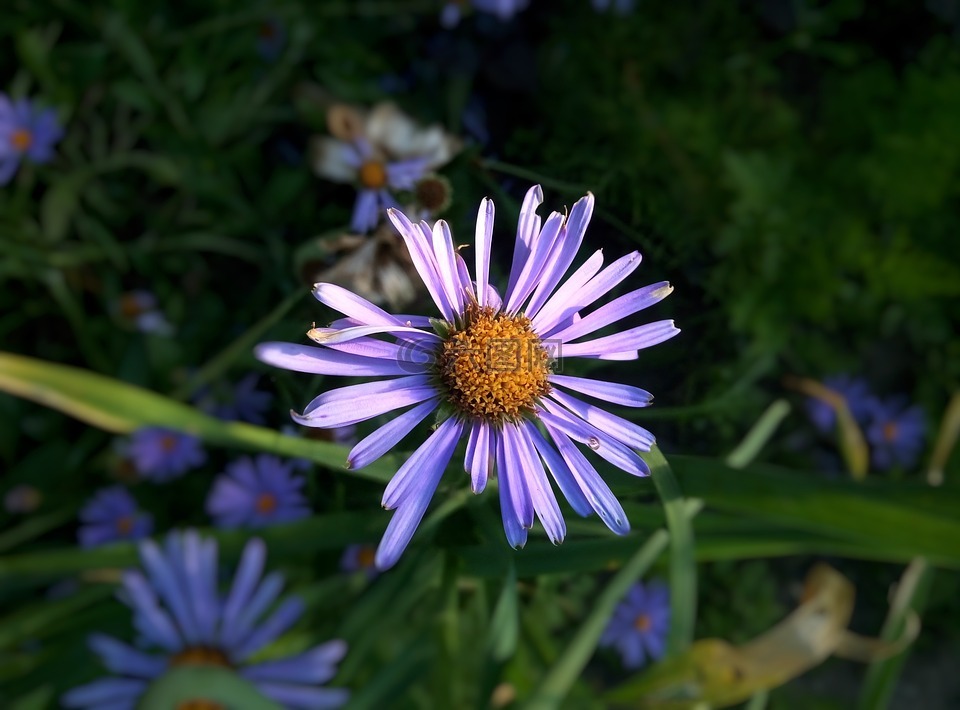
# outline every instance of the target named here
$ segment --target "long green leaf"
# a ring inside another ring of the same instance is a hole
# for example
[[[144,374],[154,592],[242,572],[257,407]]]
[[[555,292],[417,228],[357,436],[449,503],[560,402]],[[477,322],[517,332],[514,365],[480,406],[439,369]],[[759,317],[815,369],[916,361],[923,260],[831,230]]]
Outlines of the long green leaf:
[[[167,397],[93,372],[18,355],[0,352],[0,389],[58,410],[96,427],[115,433],[129,433],[141,427],[158,426],[193,434],[212,444],[273,453],[280,455],[307,459],[336,469],[343,468],[348,450],[336,444],[282,435],[275,431],[239,422],[224,422]],[[397,469],[397,461],[389,456],[351,474],[383,482],[387,481]]]
[[[693,641],[697,598],[697,580],[694,537],[690,519],[684,509],[686,503],[679,485],[669,465],[658,447],[654,446],[645,457],[650,465],[652,477],[665,511],[670,539],[670,578],[671,622],[668,640],[668,654],[682,653]]]

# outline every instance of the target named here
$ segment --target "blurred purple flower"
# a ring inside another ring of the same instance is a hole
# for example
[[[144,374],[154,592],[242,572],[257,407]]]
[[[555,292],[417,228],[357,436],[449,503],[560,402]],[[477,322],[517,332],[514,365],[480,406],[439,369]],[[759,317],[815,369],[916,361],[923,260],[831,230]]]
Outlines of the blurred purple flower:
[[[871,446],[871,461],[876,469],[883,470],[898,467],[910,467],[916,462],[923,448],[925,432],[925,423],[922,409],[918,406],[908,406],[908,401],[903,397],[882,401],[874,401],[869,412],[869,422],[866,432],[867,439]]]
[[[261,425],[266,422],[265,415],[273,400],[272,394],[256,389],[259,382],[259,375],[250,372],[231,389],[222,386],[206,387],[198,392],[195,401],[198,408],[211,415],[226,421],[242,421]]]
[[[0,93],[0,185],[6,184],[11,180],[21,161],[25,158],[33,163],[42,164],[52,160],[54,144],[59,141],[63,134],[57,120],[56,113],[51,109],[39,110],[31,100],[22,98],[12,101],[4,94]]]
[[[87,503],[81,511],[79,516],[82,524],[78,532],[80,546],[87,548],[122,540],[139,540],[150,535],[153,528],[152,517],[138,509],[136,502],[126,489],[117,486],[99,490]]]
[[[263,577],[267,547],[260,539],[251,539],[246,545],[228,593],[222,594],[218,588],[217,541],[192,531],[169,533],[163,548],[150,540],[140,543],[140,558],[146,573],[136,570],[124,572],[122,601],[131,608],[139,638],[134,646],[105,634],[92,634],[88,644],[111,673],[117,674],[68,691],[61,700],[64,707],[91,710],[133,710],[150,683],[172,666],[217,666],[231,669],[255,685],[262,694],[285,707],[297,710],[341,707],[350,696],[346,689],[318,687],[336,675],[336,666],[346,653],[346,644],[341,639],[328,642],[295,656],[251,663],[249,659],[277,639],[297,622],[305,608],[299,598],[289,597],[275,605],[283,585],[283,577],[275,572]],[[180,707],[200,707],[187,700]]]
[[[614,647],[620,652],[624,667],[633,670],[644,666],[648,659],[653,662],[663,656],[670,623],[670,605],[668,588],[662,582],[653,581],[646,585],[639,582],[632,586],[623,600],[617,607],[600,639],[599,645],[603,647]]]
[[[163,314],[158,308],[157,299],[153,293],[143,290],[134,290],[121,295],[115,307],[116,314],[124,321],[132,325],[141,332],[162,335],[169,335],[174,330]]]
[[[255,528],[302,519],[310,514],[309,506],[301,490],[305,482],[304,478],[293,475],[294,463],[282,461],[274,456],[262,454],[255,458],[244,456],[227,465],[226,473],[217,478],[207,499],[206,509],[219,528]]]
[[[142,478],[156,482],[163,482],[181,476],[187,471],[204,463],[206,455],[198,438],[188,434],[160,427],[145,427],[134,432],[124,450],[125,456],[132,460],[138,473]]]
[[[474,10],[495,15],[500,20],[504,22],[508,21],[528,6],[530,0],[452,0],[445,3],[441,13],[440,21],[443,28],[450,29],[458,25],[462,18],[464,5],[472,5]]]
[[[868,385],[862,378],[842,374],[824,378],[822,385],[844,398],[853,418],[862,428],[865,424],[874,400]],[[809,417],[817,430],[826,435],[833,435],[836,424],[836,415],[834,409],[826,401],[810,396],[805,403]]]
[[[352,544],[346,547],[340,561],[340,569],[346,573],[364,572],[369,579],[375,577],[378,573],[375,563],[376,550],[376,546],[368,544]]]

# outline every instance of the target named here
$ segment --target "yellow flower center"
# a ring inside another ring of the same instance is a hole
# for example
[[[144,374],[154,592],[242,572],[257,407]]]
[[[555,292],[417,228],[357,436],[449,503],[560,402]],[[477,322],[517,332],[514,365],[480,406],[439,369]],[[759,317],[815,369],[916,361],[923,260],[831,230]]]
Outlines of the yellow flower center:
[[[648,631],[651,627],[651,621],[648,615],[644,614],[639,614],[634,622],[634,626],[637,631],[643,632]]]
[[[229,668],[232,666],[227,657],[221,650],[215,648],[200,646],[187,648],[171,657],[170,662],[170,666],[215,666]]]
[[[357,560],[360,567],[364,569],[371,568],[375,565],[375,556],[376,552],[374,547],[370,546],[363,546],[359,551],[357,555]]]
[[[132,532],[134,527],[134,519],[132,515],[126,515],[117,520],[116,525],[116,529],[119,535],[126,536]]]
[[[11,145],[17,150],[22,152],[29,149],[33,142],[33,135],[28,129],[17,129],[11,134],[10,139]]]
[[[898,433],[898,428],[896,422],[887,422],[884,426],[882,432],[883,437],[886,442],[891,443],[897,439]]]
[[[200,699],[192,699],[180,702],[177,706],[175,710],[228,710],[225,706],[213,700],[198,698]]]
[[[385,163],[375,160],[370,160],[365,162],[360,166],[359,173],[359,180],[364,187],[371,189],[379,189],[384,187],[387,183],[387,173]]]
[[[514,316],[494,312],[491,308],[472,305],[467,307],[464,326],[450,334],[438,359],[438,371],[441,380],[446,387],[449,401],[465,415],[499,422],[505,419],[516,420],[524,413],[533,412],[537,398],[549,393],[550,357],[540,338],[531,330],[529,319],[522,315]]]
[[[273,512],[277,507],[277,503],[276,496],[270,493],[263,493],[257,498],[255,506],[258,513],[266,515]]]

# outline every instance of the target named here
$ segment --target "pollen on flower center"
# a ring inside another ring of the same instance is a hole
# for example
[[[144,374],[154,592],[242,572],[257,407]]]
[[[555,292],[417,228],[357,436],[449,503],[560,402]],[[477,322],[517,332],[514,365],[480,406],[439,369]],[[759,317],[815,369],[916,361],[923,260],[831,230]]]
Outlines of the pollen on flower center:
[[[365,162],[360,166],[359,173],[359,180],[364,187],[371,189],[379,189],[384,187],[387,183],[387,175],[386,168],[383,162],[376,160],[370,160]]]
[[[225,654],[220,650],[215,648],[200,646],[187,648],[171,657],[170,662],[170,666],[216,666],[228,668],[233,667]]]
[[[358,553],[357,559],[360,567],[364,569],[373,568],[375,563],[375,557],[376,549],[371,546],[364,546]]]
[[[896,422],[887,422],[883,427],[883,439],[887,442],[892,442],[896,440],[898,435],[898,428]]]
[[[539,337],[532,331],[529,319],[524,316],[511,316],[473,305],[467,308],[464,326],[450,334],[438,359],[439,377],[447,389],[449,401],[465,415],[498,421],[518,419],[523,413],[533,411],[537,398],[549,393],[550,357]]]
[[[29,149],[33,142],[33,135],[29,130],[23,129],[19,129],[12,132],[10,139],[11,145],[17,150],[22,152]]]
[[[277,501],[276,496],[270,493],[264,493],[257,497],[255,506],[258,513],[263,514],[269,514],[276,510],[277,506]]]
[[[220,703],[212,700],[201,698],[191,699],[180,702],[176,707],[176,710],[226,710],[226,707]]]
[[[636,617],[634,622],[634,626],[636,630],[641,632],[648,631],[651,626],[651,620],[647,614],[641,614]]]
[[[132,515],[126,515],[116,520],[116,531],[122,536],[130,535],[134,527],[134,519]]]

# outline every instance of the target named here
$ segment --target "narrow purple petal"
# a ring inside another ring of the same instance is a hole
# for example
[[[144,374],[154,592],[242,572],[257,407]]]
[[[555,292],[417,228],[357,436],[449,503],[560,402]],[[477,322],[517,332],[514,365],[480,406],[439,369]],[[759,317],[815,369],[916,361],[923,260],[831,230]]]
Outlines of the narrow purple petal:
[[[563,355],[570,357],[600,355],[609,352],[620,352],[628,350],[637,350],[653,346],[669,339],[682,332],[675,325],[673,320],[665,320],[647,324],[612,335],[581,343],[563,343]]]
[[[391,486],[401,476],[401,472],[418,453],[426,452],[418,458],[416,475],[406,477],[417,480],[405,483],[401,481],[394,487],[397,509],[390,521],[376,552],[375,562],[377,569],[384,570],[394,565],[412,538],[430,502],[464,428],[464,423],[452,417],[444,422],[411,457],[391,481]],[[411,490],[395,490],[399,488]],[[385,507],[387,507],[385,492]]]
[[[575,512],[583,516],[589,515],[593,509],[580,487],[569,467],[554,447],[549,443],[532,423],[528,423],[525,428],[526,432],[550,471],[559,488]]]
[[[402,212],[390,208],[387,212],[388,217],[403,239],[416,269],[435,303],[445,319],[452,322],[455,315],[444,294],[435,258],[430,243],[426,240],[419,227],[411,223]]]
[[[507,481],[511,499],[511,505],[521,526],[527,529],[532,527],[535,513],[526,476],[526,462],[523,458],[515,436],[516,431],[513,425],[505,424],[500,431],[500,447],[503,451],[505,466],[500,467],[498,475],[501,482]]]
[[[365,233],[376,226],[378,214],[378,199],[377,192],[369,189],[361,189],[357,195],[351,219],[350,227],[358,233]]]
[[[523,525],[518,511],[515,505],[516,496],[511,489],[511,479],[506,473],[508,466],[506,459],[506,448],[502,441],[496,441],[494,449],[496,454],[500,504],[501,508],[501,516],[506,538],[510,546],[515,549],[522,548],[527,542],[527,530]],[[501,435],[495,432],[495,436],[499,439]]]
[[[554,374],[549,377],[549,381],[553,384],[573,390],[607,402],[632,407],[645,407],[652,403],[653,395],[642,389],[632,386],[607,382],[585,378]]]
[[[563,432],[553,428],[550,424],[545,422],[547,430],[556,445],[557,449],[592,507],[608,527],[617,534],[626,534],[630,529],[628,520],[618,500],[590,463]]]
[[[511,293],[530,254],[535,236],[539,233],[541,225],[541,219],[535,212],[543,200],[542,188],[538,185],[534,185],[527,192],[521,207],[517,235],[514,248],[513,260],[507,286],[506,294]]]
[[[336,284],[320,282],[314,285],[312,292],[317,300],[345,315],[352,318],[365,325],[404,325],[401,321],[369,301]]]
[[[593,332],[605,326],[615,322],[657,303],[673,292],[673,287],[668,282],[664,281],[641,288],[617,298],[599,308],[570,326],[558,332],[552,333],[550,337],[568,342]]]
[[[272,366],[294,371],[307,373],[340,376],[378,376],[407,375],[426,371],[426,365],[420,365],[409,362],[361,356],[331,349],[280,342],[265,342],[257,345],[253,351],[257,359]]]
[[[438,270],[443,288],[449,302],[456,313],[462,313],[464,309],[464,294],[460,286],[460,282],[455,259],[455,250],[450,229],[446,221],[441,219],[434,224],[432,232],[432,242],[438,265]]]
[[[328,428],[347,426],[399,408],[418,403],[437,396],[436,388],[425,375],[414,375],[395,379],[358,384],[336,389],[324,393],[310,402],[302,416],[292,413],[293,419],[304,426]]]
[[[259,663],[243,668],[240,672],[242,676],[252,681],[262,681],[311,685],[328,682],[336,673],[336,665],[346,655],[347,645],[343,640],[333,640],[311,650],[293,657]]]
[[[528,317],[533,317],[547,300],[563,276],[571,265],[579,250],[594,209],[594,196],[589,193],[574,204],[558,238],[557,248],[551,251],[548,261],[540,277],[538,285],[525,311]]]
[[[595,276],[603,264],[603,255],[602,250],[597,250],[559,287],[539,311],[531,317],[531,325],[536,333],[544,333],[542,324],[546,323],[554,327],[557,323],[569,324],[571,318],[576,315],[576,310],[567,312],[564,308],[569,300]]]
[[[182,646],[182,642],[177,629],[167,613],[157,603],[152,590],[145,579],[139,572],[128,572],[123,575],[124,588],[132,601],[135,610],[134,619],[135,625],[141,633],[153,642],[169,651],[178,651]]]
[[[128,701],[130,709],[134,707],[134,703],[146,689],[147,683],[141,680],[114,678],[106,678],[73,689],[65,694],[62,698],[62,702],[65,707],[82,708],[98,708],[110,703],[117,703],[121,701]]]
[[[518,277],[513,289],[508,289],[505,295],[505,311],[512,313],[519,311],[525,301],[533,291],[550,258],[562,228],[564,219],[560,213],[553,212],[548,218],[542,229],[536,237],[532,246],[532,250]]]
[[[575,440],[585,444],[597,454],[619,468],[635,476],[644,477],[650,474],[649,467],[637,454],[625,445],[594,426],[548,400],[542,403],[551,411],[542,411],[538,414],[543,422],[553,426]]]
[[[541,460],[527,432],[528,422],[520,425],[506,425],[505,428],[515,429],[514,442],[524,463],[524,475],[534,509],[550,540],[555,544],[560,544],[565,537],[566,529],[556,498],[545,473]]]
[[[348,690],[339,688],[312,688],[298,685],[271,683],[258,683],[257,686],[261,693],[290,710],[329,710],[341,707],[347,703],[350,695]]]
[[[495,215],[494,203],[488,198],[484,198],[481,202],[478,213],[475,233],[476,269],[476,293],[478,302],[481,307],[487,305],[486,296],[489,283],[490,258],[492,246],[492,233]]]
[[[386,487],[382,499],[382,505],[385,509],[390,510],[400,505],[411,491],[418,487],[419,477],[429,477],[426,471],[435,467],[442,459],[442,466],[446,466],[465,426],[458,419],[451,417],[442,423],[411,455],[394,475]]]
[[[171,562],[155,542],[149,540],[142,542],[139,548],[141,560],[153,587],[164,603],[173,614],[186,642],[195,642],[199,640],[195,623],[190,612],[187,590],[182,587],[182,581],[172,566]]]
[[[433,398],[396,417],[376,430],[356,444],[349,454],[346,465],[348,469],[358,469],[368,465],[379,458],[401,441],[408,433],[437,408],[440,399]]]
[[[292,627],[302,615],[304,610],[304,604],[298,597],[288,597],[280,605],[268,618],[255,628],[249,636],[233,650],[232,657],[234,661],[242,661],[270,643]]]
[[[240,562],[234,576],[229,594],[223,606],[222,623],[221,630],[234,626],[237,619],[242,611],[247,605],[260,579],[264,569],[267,549],[265,544],[260,538],[253,538],[245,545]]]
[[[554,390],[549,396],[578,416],[630,447],[645,451],[649,451],[656,441],[652,433],[641,427],[627,420],[607,412],[597,407],[585,403],[558,390]]]
[[[407,326],[397,325],[381,325],[377,326],[361,326],[342,329],[329,329],[315,328],[308,331],[307,335],[315,342],[321,345],[327,346],[356,339],[365,336],[382,333],[396,334],[394,333],[414,334],[419,338],[438,341],[441,339],[435,333]]]
[[[474,494],[478,494],[484,490],[492,469],[494,460],[491,454],[491,425],[479,419],[473,423],[468,441],[465,462],[466,469],[471,476],[471,489]]]
[[[155,678],[163,672],[168,664],[168,660],[163,657],[151,656],[136,649],[131,646],[112,637],[102,634],[92,634],[87,644],[100,658],[106,668],[112,672],[137,678],[148,679]]]

